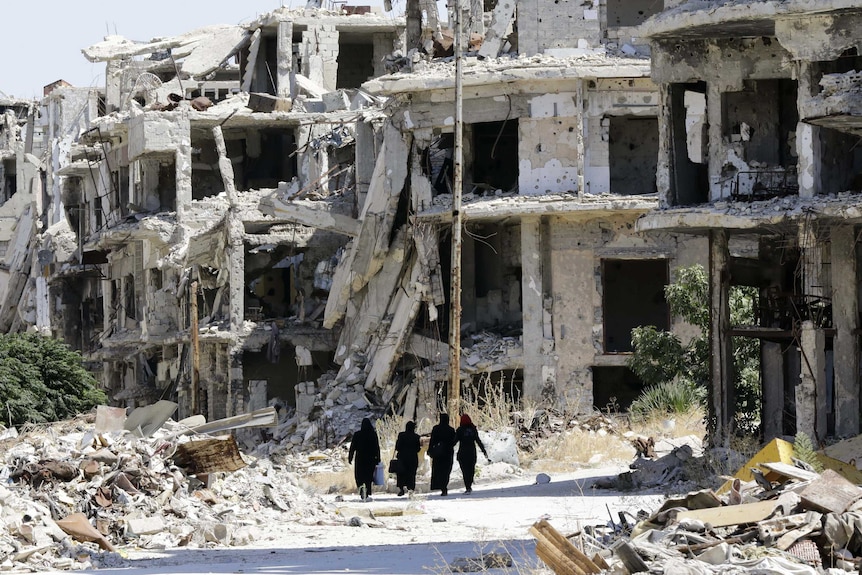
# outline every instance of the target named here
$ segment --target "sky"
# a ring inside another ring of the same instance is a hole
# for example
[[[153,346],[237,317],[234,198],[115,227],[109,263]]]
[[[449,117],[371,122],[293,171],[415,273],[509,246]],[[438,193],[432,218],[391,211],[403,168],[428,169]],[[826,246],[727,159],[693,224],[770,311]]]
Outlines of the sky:
[[[0,95],[21,98],[41,98],[43,86],[60,79],[79,87],[104,85],[104,63],[91,63],[81,54],[81,49],[100,42],[107,34],[118,34],[131,40],[147,41],[155,37],[176,35],[204,26],[218,24],[241,24],[251,22],[258,16],[283,6],[300,8],[305,6],[305,0],[209,0],[205,2],[192,2],[188,0],[147,0],[143,3],[124,0],[1,0],[0,19],[4,24],[0,37]],[[350,0],[348,4],[382,6],[382,0]],[[393,7],[404,6],[404,1],[393,0]]]

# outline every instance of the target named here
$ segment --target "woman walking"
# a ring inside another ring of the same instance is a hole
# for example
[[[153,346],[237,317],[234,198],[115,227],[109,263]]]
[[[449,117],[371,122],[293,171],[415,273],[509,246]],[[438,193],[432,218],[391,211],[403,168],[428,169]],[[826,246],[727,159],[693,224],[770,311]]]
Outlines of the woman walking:
[[[472,493],[472,485],[474,480],[477,457],[476,445],[478,445],[487,460],[488,458],[487,452],[484,445],[479,437],[477,429],[468,414],[462,414],[460,420],[460,424],[456,432],[456,439],[459,445],[457,457],[462,474],[465,486],[465,493]]]
[[[405,431],[399,433],[397,437],[395,447],[396,457],[399,462],[400,468],[396,475],[397,481],[397,485],[399,488],[398,496],[404,496],[407,491],[415,491],[415,483],[418,466],[418,453],[421,448],[419,435],[415,433],[415,423],[412,421],[408,421],[405,427]]]
[[[456,432],[449,423],[449,415],[443,412],[440,416],[439,423],[432,428],[429,444],[429,454],[432,459],[432,469],[430,485],[431,490],[441,489],[441,496],[448,496],[448,484],[453,463],[454,451],[454,446],[456,442]]]
[[[350,444],[348,462],[352,463],[355,455],[354,477],[361,498],[364,502],[370,498],[375,467],[380,461],[379,440],[370,418],[363,418],[360,430],[354,433]]]

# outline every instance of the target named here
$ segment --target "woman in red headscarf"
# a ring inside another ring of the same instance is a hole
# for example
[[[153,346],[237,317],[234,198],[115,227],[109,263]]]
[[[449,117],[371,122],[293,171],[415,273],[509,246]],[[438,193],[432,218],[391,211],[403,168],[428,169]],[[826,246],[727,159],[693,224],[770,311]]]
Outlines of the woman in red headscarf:
[[[488,459],[487,451],[479,437],[477,428],[467,414],[462,414],[459,427],[456,431],[456,439],[459,445],[457,457],[462,474],[465,486],[465,493],[471,493],[475,472],[475,467],[477,459],[476,445],[478,445],[484,455]]]

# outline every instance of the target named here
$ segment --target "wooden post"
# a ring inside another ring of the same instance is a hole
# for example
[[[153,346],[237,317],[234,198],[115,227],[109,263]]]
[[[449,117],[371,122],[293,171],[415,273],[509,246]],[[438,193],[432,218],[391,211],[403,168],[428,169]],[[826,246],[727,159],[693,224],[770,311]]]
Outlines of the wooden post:
[[[451,285],[449,343],[450,348],[449,361],[449,369],[448,412],[452,421],[458,421],[461,391],[460,386],[460,363],[461,343],[460,339],[461,321],[461,263],[462,241],[462,218],[461,209],[463,186],[462,162],[463,158],[463,119],[462,110],[463,86],[462,82],[463,74],[462,69],[463,47],[461,12],[461,0],[455,0],[455,30],[454,47],[456,68],[455,73],[455,117],[453,163],[453,179]]]

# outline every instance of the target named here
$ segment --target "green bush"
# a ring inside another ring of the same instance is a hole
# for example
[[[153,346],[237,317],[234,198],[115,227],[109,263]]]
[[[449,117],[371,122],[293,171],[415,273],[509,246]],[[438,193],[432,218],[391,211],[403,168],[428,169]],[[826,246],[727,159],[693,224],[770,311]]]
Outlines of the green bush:
[[[10,425],[20,425],[26,423],[43,423],[65,419],[86,411],[106,401],[105,393],[98,387],[98,381],[83,368],[81,355],[59,340],[32,334],[0,334],[0,419]]]
[[[654,385],[646,389],[630,406],[629,413],[633,420],[644,421],[659,416],[687,413],[696,408],[701,407],[705,404],[706,396],[706,391],[703,387],[682,379],[676,379]]]
[[[699,395],[706,397],[710,379],[709,368],[710,351],[707,336],[709,328],[709,297],[707,273],[701,265],[675,269],[675,281],[665,287],[665,297],[672,313],[700,329],[701,333],[684,346],[673,333],[661,331],[652,326],[638,327],[632,330],[633,353],[628,362],[629,368],[639,377],[646,387],[645,395],[656,392],[661,396],[680,396],[675,392],[671,395],[668,390],[657,392],[652,390],[676,386],[675,382],[700,390]],[[760,382],[760,341],[754,338],[732,337],[733,344],[736,428],[742,433],[756,433],[760,420],[761,387]],[[758,296],[757,288],[744,286],[731,286],[729,293],[730,323],[735,326],[755,324],[754,306]],[[652,400],[645,397],[641,405],[649,405]]]

